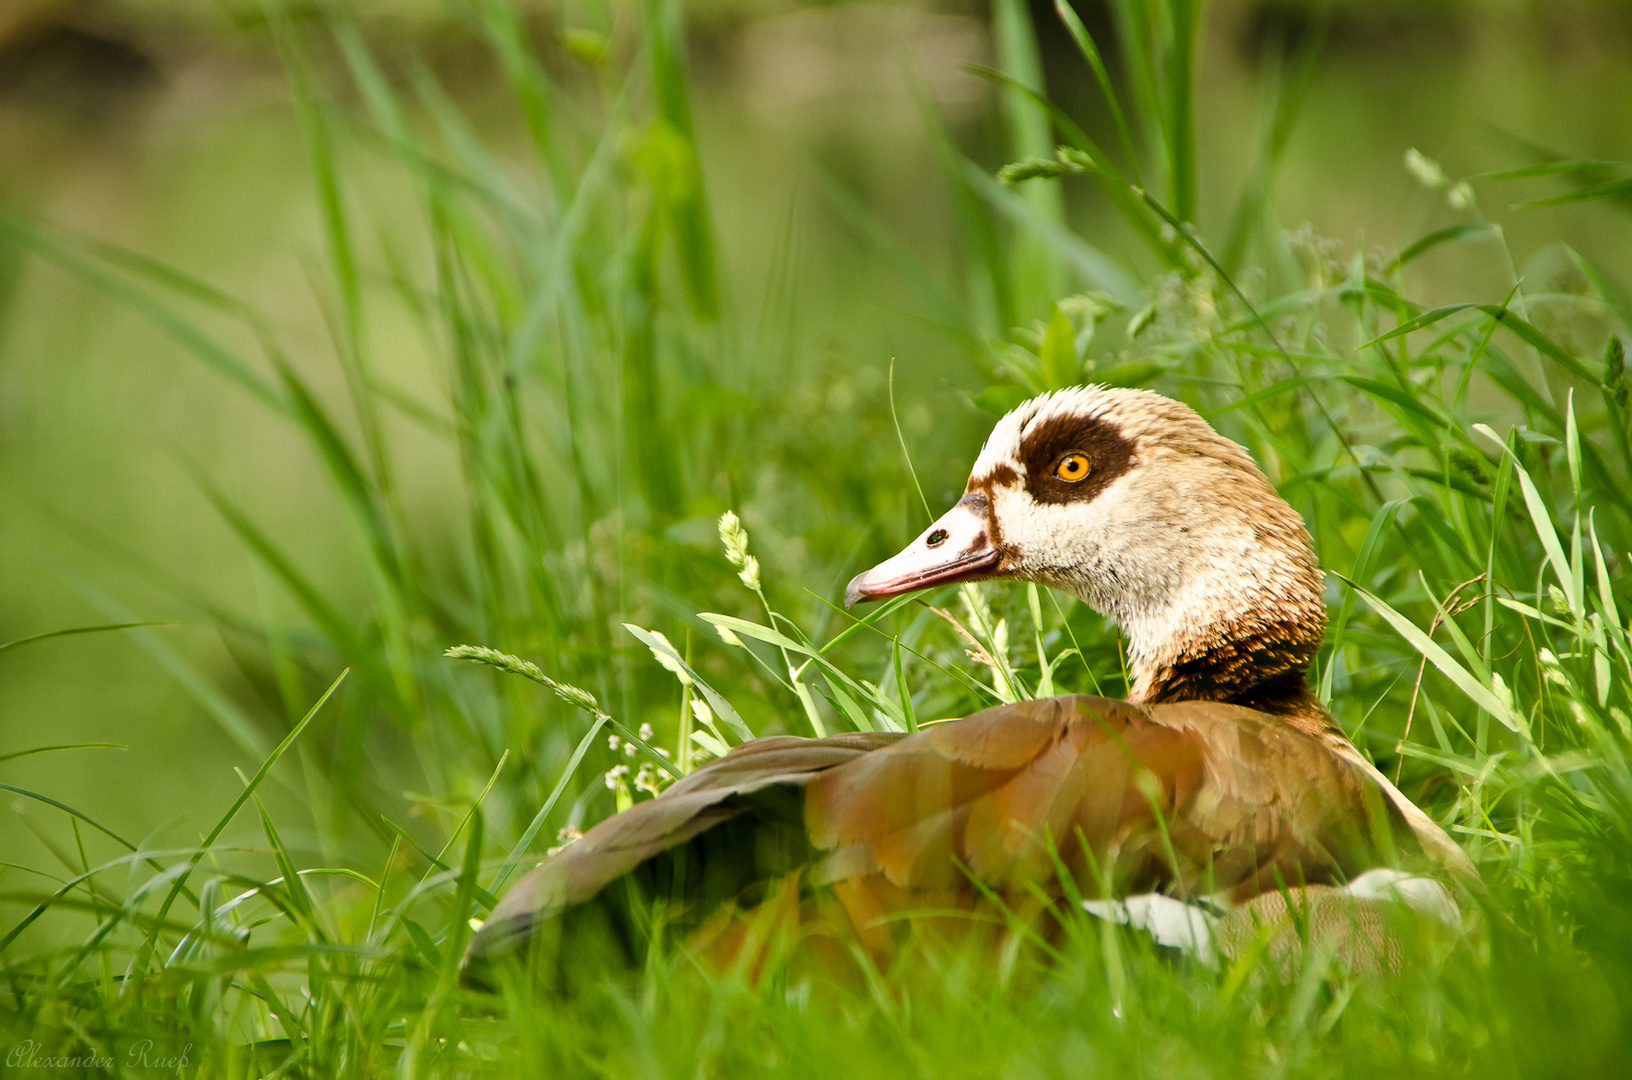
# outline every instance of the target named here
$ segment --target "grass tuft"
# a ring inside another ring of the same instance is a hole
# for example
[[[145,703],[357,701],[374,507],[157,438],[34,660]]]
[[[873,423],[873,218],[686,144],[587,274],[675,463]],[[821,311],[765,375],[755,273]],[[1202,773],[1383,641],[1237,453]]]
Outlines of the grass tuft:
[[[0,867],[0,1042],[25,1065],[94,1054],[134,1073],[132,1053],[172,1059],[171,1071],[225,1076],[832,1075],[1616,1074],[1632,1057],[1632,627],[1632,396],[1624,356],[1632,294],[1613,271],[1565,249],[1570,285],[1521,277],[1508,225],[1557,202],[1619,223],[1632,165],[1537,152],[1513,169],[1457,177],[1423,152],[1404,158],[1431,218],[1399,251],[1362,251],[1280,222],[1274,183],[1314,75],[1319,32],[1276,61],[1248,181],[1228,216],[1214,213],[1194,101],[1204,4],[1112,1],[1099,41],[1064,0],[1056,5],[1093,103],[1075,119],[1047,97],[1031,6],[994,4],[996,143],[1013,163],[992,174],[962,130],[926,109],[958,251],[945,275],[836,177],[820,189],[966,370],[970,422],[954,417],[933,453],[967,466],[986,418],[1041,390],[1083,382],[1149,386],[1188,402],[1253,454],[1305,519],[1327,568],[1332,621],[1313,681],[1358,745],[1465,846],[1487,882],[1482,929],[1388,981],[1367,980],[1318,955],[1284,966],[1250,955],[1217,972],[1165,954],[1125,927],[1068,915],[1061,943],[1000,956],[929,948],[852,986],[774,967],[755,979],[698,970],[658,916],[634,965],[621,938],[575,938],[572,979],[478,993],[460,984],[457,959],[504,887],[545,849],[756,734],[915,729],[995,703],[1070,690],[1122,693],[1126,674],[1116,633],[1082,605],[1027,587],[965,587],[852,615],[833,602],[854,569],[895,550],[923,526],[912,490],[931,468],[900,453],[929,443],[884,372],[758,347],[731,279],[693,114],[678,3],[562,9],[534,23],[500,0],[449,5],[496,71],[509,126],[463,102],[427,59],[386,53],[354,23],[268,2],[264,28],[283,60],[322,232],[307,273],[328,337],[314,342],[194,274],[5,211],[0,236],[117,299],[292,433],[349,530],[338,574],[265,522],[274,493],[236,492],[203,466],[192,472],[276,599],[251,615],[192,593],[183,572],[148,576],[220,628],[273,705],[242,707],[110,595],[79,585],[110,622],[18,639],[6,651],[52,637],[129,629],[259,766],[195,844],[135,843],[34,786],[7,784],[55,864]],[[1436,303],[1424,268],[1455,258],[1496,292]],[[797,339],[796,281],[778,270],[759,319]],[[0,766],[25,771],[58,745],[0,750]],[[1508,209],[1515,183],[1545,186],[1547,197]],[[401,353],[425,357],[431,376],[412,382]],[[446,472],[446,488],[418,488],[418,469]],[[499,680],[444,656],[523,677]]]

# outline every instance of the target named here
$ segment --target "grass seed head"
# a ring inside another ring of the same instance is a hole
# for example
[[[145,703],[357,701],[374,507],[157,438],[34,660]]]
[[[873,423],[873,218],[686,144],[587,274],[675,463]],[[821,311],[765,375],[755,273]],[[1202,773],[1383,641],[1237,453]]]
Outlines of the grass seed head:
[[[756,558],[748,553],[748,535],[739,518],[734,512],[728,511],[720,517],[719,531],[728,561],[739,570],[739,577],[748,588],[758,591],[760,585],[759,565]]]
[[[1431,190],[1440,190],[1450,186],[1451,182],[1438,163],[1424,155],[1414,147],[1405,152],[1404,165],[1408,172],[1423,186]]]
[[[485,646],[469,645],[458,645],[447,649],[444,655],[450,658],[467,660],[484,664],[546,684],[552,682],[538,666],[521,658]]]
[[[524,677],[548,687],[565,702],[593,714],[600,714],[598,701],[591,693],[573,685],[559,682],[549,677],[537,665],[513,655],[484,646],[458,645],[447,649],[444,655],[450,658],[468,660],[488,665]]]
[[[1610,334],[1606,342],[1604,362],[1604,389],[1624,415],[1632,401],[1632,388],[1626,374],[1624,345],[1618,335]]]
[[[653,656],[661,666],[670,671],[686,687],[692,686],[692,679],[681,662],[677,659],[679,652],[669,640],[659,631],[654,630],[649,632],[666,648],[662,649],[654,647],[650,650]]]
[[[719,532],[728,560],[739,569],[745,565],[748,557],[748,536],[737,515],[731,511],[726,511],[719,520]]]

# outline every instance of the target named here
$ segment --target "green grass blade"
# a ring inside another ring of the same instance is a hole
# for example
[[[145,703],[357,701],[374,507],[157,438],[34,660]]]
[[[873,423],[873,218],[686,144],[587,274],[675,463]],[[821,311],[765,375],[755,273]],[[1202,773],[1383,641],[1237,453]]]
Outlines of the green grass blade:
[[[70,806],[48,796],[8,784],[0,784],[0,789],[53,807],[91,826],[132,852],[139,851],[137,846],[93,819]]]
[[[1512,467],[1520,483],[1521,492],[1537,538],[1540,542],[1560,587],[1571,600],[1573,613],[1579,618],[1584,616],[1574,589],[1574,573],[1560,541],[1549,510],[1533,480],[1516,455],[1496,433],[1486,425],[1476,424],[1473,429],[1501,447],[1502,452],[1513,457]]]
[[[1492,229],[1487,223],[1457,223],[1434,231],[1416,240],[1401,251],[1386,267],[1386,272],[1392,273],[1430,251],[1444,244],[1486,239],[1492,235]]]
[[[1554,196],[1517,204],[1520,209],[1547,207],[1583,201],[1603,199],[1622,201],[1632,198],[1632,179],[1619,179],[1583,185],[1570,192]]]
[[[1337,380],[1361,390],[1374,400],[1394,405],[1402,412],[1420,421],[1430,429],[1450,429],[1450,421],[1425,404],[1422,399],[1408,391],[1376,380],[1344,375]]]
[[[1356,583],[1345,578],[1346,582],[1418,652],[1425,657],[1477,705],[1513,731],[1527,735],[1528,728],[1509,703],[1500,700],[1485,686],[1419,628],[1385,602]]]
[[[163,668],[239,747],[252,756],[261,758],[267,751],[265,741],[250,717],[194,664],[150,628],[132,627],[129,632],[137,644]],[[132,612],[81,575],[56,566],[53,560],[41,553],[41,559],[90,604],[108,618],[127,624],[135,621]]]
[[[90,748],[109,748],[125,750],[129,749],[127,745],[105,742],[86,742],[82,743],[61,744],[42,746],[20,751],[16,751],[0,754],[0,763],[32,756],[38,754],[63,750]]]
[[[382,665],[377,651],[360,637],[345,618],[273,540],[208,481],[199,476],[197,480],[207,497],[226,521],[285,585],[302,607],[351,664],[361,668],[370,684],[385,693],[385,699],[401,709],[403,704],[396,698],[396,683]]]
[[[907,732],[916,732],[918,728],[916,712],[910,687],[905,677],[903,657],[903,650],[898,640],[892,640],[891,663],[904,725]]]
[[[0,212],[0,232],[51,261],[137,312],[183,349],[246,391],[254,398],[276,412],[282,412],[285,407],[277,392],[243,360],[170,306],[77,250],[71,239],[49,235],[7,213]]]
[[[1084,25],[1067,0],[1055,0],[1055,10],[1091,69],[1109,110],[1126,158],[1127,168],[1135,186],[1144,186],[1140,175],[1138,155],[1119,98],[1112,84],[1099,51]]]
[[[1163,43],[1158,39],[1154,26],[1165,13],[1166,4],[1149,3],[1145,0],[1110,0],[1108,6],[1117,31],[1118,49],[1127,81],[1131,85],[1134,115],[1144,134],[1143,143],[1148,152],[1161,155],[1160,167],[1168,169],[1166,157],[1169,148],[1164,129],[1166,118],[1158,85],[1158,67],[1164,57]]]
[[[992,7],[993,37],[1000,69],[1017,83],[1040,94],[1044,91],[1043,72],[1027,0],[994,0]],[[1014,270],[1020,312],[1029,314],[1058,296],[1064,284],[1056,247],[1028,231],[1018,237],[1013,248]],[[1002,94],[1002,114],[1011,156],[1018,160],[1047,157],[1053,150],[1048,113],[1027,95],[1011,88]],[[1063,231],[1065,220],[1063,196],[1058,180],[1042,180],[1027,185],[1023,196],[1028,216],[1053,231]]]
[[[597,716],[584,736],[579,742],[551,792],[509,853],[494,878],[487,887],[489,892],[497,894],[509,876],[520,863],[526,852],[565,791],[588,750],[610,718],[603,714]]]
[[[688,94],[681,69],[684,45],[679,3],[675,0],[642,0],[658,114],[679,152],[674,158],[668,210],[673,225],[680,254],[683,282],[694,313],[703,320],[713,320],[720,314],[720,290],[715,263],[714,238],[708,210],[703,176],[698,159]]]
[[[1381,546],[1382,536],[1393,524],[1398,513],[1410,500],[1399,499],[1386,502],[1371,519],[1359,550],[1351,575],[1351,580],[1365,582],[1370,580]],[[1323,702],[1330,703],[1337,656],[1344,642],[1345,633],[1358,596],[1352,589],[1344,598],[1337,617],[1327,635],[1328,647],[1328,661],[1321,678],[1318,695]]]
[[[973,187],[995,208],[1020,226],[1030,231],[1074,269],[1095,288],[1110,294],[1130,307],[1142,298],[1143,291],[1135,278],[1118,262],[1076,234],[1045,215],[1039,213],[1033,203],[1017,196],[1004,185],[999,183],[973,162],[964,161],[965,173]]]
[[[31,644],[70,636],[117,631],[135,628],[159,626],[172,624],[152,622],[124,622],[62,629],[37,634],[0,644],[0,653]]]
[[[317,908],[301,877],[301,873],[295,866],[272,820],[257,794],[251,800],[255,807],[263,830],[282,878],[282,885],[299,920],[316,931],[320,941],[327,937],[314,922]]]
[[[1193,69],[1202,4],[1200,0],[1170,0],[1170,18],[1173,25],[1173,39],[1166,65],[1167,85],[1166,89],[1168,120],[1166,126],[1169,149],[1169,204],[1180,221],[1194,222],[1196,217],[1197,174],[1195,120],[1193,100]]]
[[[304,732],[324,705],[337,690],[350,672],[346,669],[342,671],[302,718],[270,753],[245,785],[244,789],[207,835],[197,851],[176,875],[156,917],[155,924],[143,948],[141,961],[136,965],[138,970],[145,968],[147,959],[152,953],[165,916],[186,885],[187,879],[242,807],[253,797],[263,781],[285,752]]]
[[[623,627],[654,652],[661,652],[669,656],[684,670],[707,700],[714,713],[743,741],[754,737],[751,731],[731,704],[696,673],[684,659],[664,642],[645,630],[632,624],[625,623]]]

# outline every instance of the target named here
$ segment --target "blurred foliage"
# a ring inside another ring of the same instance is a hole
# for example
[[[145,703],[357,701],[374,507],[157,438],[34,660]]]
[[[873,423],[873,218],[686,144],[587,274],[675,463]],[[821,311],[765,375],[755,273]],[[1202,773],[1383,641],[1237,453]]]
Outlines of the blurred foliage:
[[[143,57],[157,78],[87,90],[55,114],[49,72],[5,91],[15,161],[0,222],[3,594],[4,780],[33,836],[6,836],[3,1030],[60,1051],[192,1044],[215,1073],[513,1072],[515,1068],[691,1073],[756,1067],[1073,1072],[1100,1062],[1193,1071],[1603,1071],[1620,1058],[1632,962],[1620,901],[1632,864],[1624,562],[1632,537],[1624,334],[1629,326],[1624,115],[1599,105],[1628,80],[1618,7],[1110,3],[1073,13],[1001,0],[988,12],[702,5],[683,20],[672,0],[548,9],[479,0],[362,9],[38,7],[44,19]],[[1063,954],[1010,965],[998,1001],[979,957],[930,958],[863,988],[711,980],[659,947],[647,972],[587,987],[569,1004],[466,995],[453,967],[469,927],[527,851],[645,794],[615,770],[655,742],[689,765],[692,738],[914,724],[1053,686],[1121,691],[1115,632],[1079,605],[1020,588],[967,589],[958,615],[990,663],[975,663],[949,622],[915,601],[852,622],[832,605],[852,571],[896,549],[956,489],[991,418],[1029,393],[1085,380],[1151,386],[1188,401],[1251,450],[1308,522],[1331,578],[1332,630],[1315,677],[1357,742],[1470,847],[1492,885],[1486,944],[1384,987],[1312,963],[1289,985],[1253,965],[1215,974],[1170,963],[1133,936],[1084,921]],[[1446,40],[1482,60],[1465,79],[1415,70]],[[858,70],[892,60],[896,34],[917,74],[897,80]],[[447,660],[456,644],[529,680]]]

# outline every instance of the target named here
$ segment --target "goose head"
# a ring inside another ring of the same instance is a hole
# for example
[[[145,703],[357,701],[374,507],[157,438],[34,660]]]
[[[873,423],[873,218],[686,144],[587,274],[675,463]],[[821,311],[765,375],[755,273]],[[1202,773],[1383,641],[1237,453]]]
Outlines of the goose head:
[[[1128,638],[1132,702],[1211,700],[1237,703],[1284,715],[1299,725],[1325,729],[1331,721],[1306,689],[1305,672],[1321,641],[1325,619],[1321,573],[1302,519],[1278,494],[1244,448],[1221,436],[1188,406],[1147,390],[1088,387],[1056,391],[1027,401],[998,421],[973,467],[962,499],[899,554],[851,580],[845,603],[885,598],[948,583],[1003,579],[1032,582],[1066,591],[1119,622]]]

